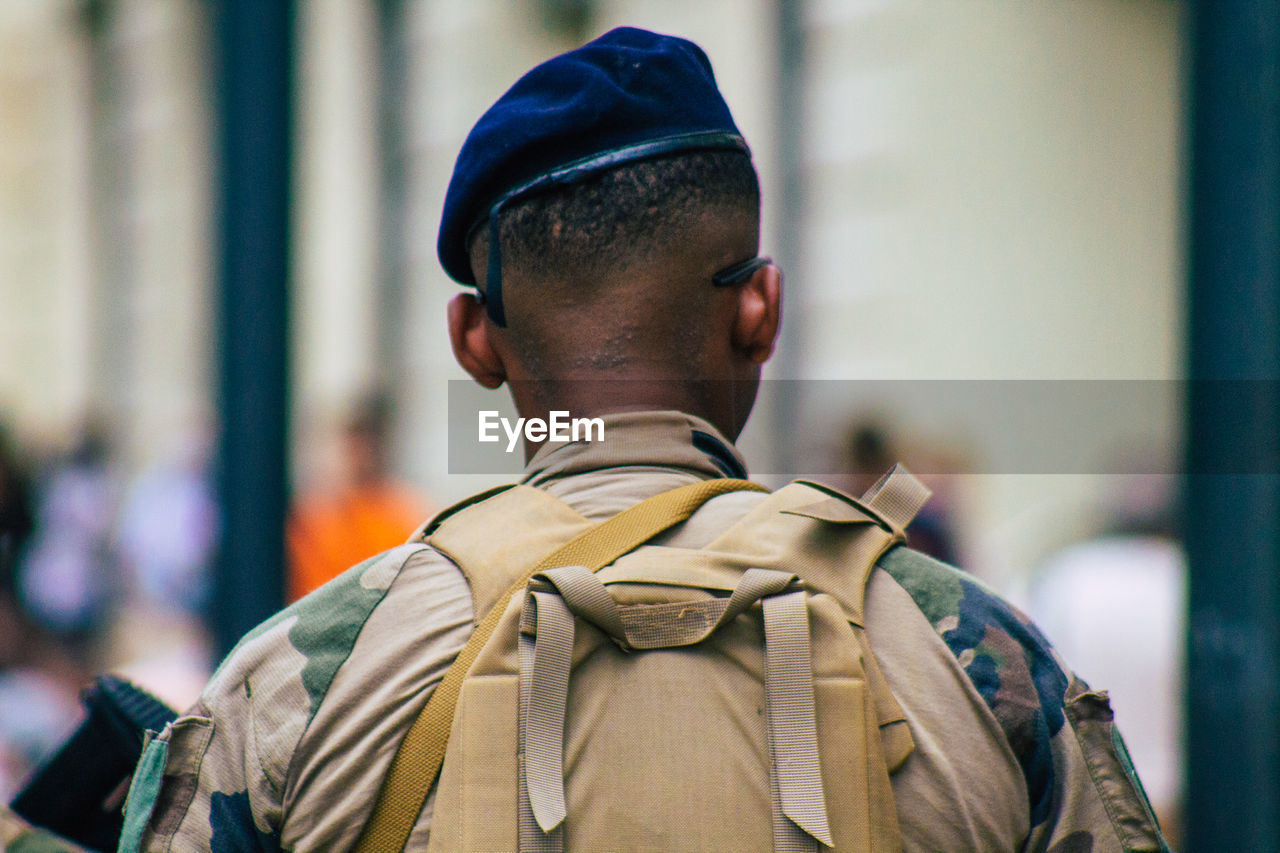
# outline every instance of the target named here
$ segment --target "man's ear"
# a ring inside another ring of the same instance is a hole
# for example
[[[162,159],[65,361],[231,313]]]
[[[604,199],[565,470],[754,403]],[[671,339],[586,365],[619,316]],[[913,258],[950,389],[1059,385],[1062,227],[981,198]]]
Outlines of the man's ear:
[[[500,387],[507,378],[505,365],[492,344],[485,309],[473,293],[459,293],[450,300],[447,311],[448,331],[453,352],[458,364],[482,386],[491,389]]]
[[[782,277],[779,267],[769,264],[756,271],[750,279],[737,287],[738,304],[732,335],[733,347],[753,363],[763,365],[772,355],[781,321]]]

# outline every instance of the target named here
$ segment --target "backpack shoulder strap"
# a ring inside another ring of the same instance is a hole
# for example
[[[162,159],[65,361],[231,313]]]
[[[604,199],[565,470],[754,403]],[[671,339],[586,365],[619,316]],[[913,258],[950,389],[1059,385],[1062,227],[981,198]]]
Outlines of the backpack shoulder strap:
[[[534,573],[564,565],[581,565],[595,572],[665,530],[687,519],[701,504],[718,495],[741,490],[768,491],[763,487],[745,480],[719,479],[696,482],[649,498],[569,539],[523,572],[494,602],[402,741],[376,801],[372,816],[357,845],[358,852],[402,850],[441,768],[463,679],[494,631],[513,596],[525,586]],[[487,535],[494,539],[502,538],[493,532],[513,520],[505,516],[495,517],[496,527],[487,527]],[[503,495],[462,510],[480,509]]]

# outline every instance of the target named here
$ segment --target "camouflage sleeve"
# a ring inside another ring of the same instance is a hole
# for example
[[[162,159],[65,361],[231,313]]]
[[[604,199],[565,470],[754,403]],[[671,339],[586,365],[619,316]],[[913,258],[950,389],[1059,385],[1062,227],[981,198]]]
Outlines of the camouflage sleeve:
[[[1165,851],[1169,850],[1129,759],[1104,692],[1092,691],[1069,671],[1045,637],[1021,612],[965,573],[906,548],[896,548],[878,564],[907,591],[953,655],[998,722],[1021,768],[1027,789],[1030,833],[1022,849],[1029,851]]]
[[[381,601],[407,559],[424,546],[402,546],[364,562],[256,628],[241,641],[216,672],[196,706],[148,739],[128,793],[120,851],[209,850],[219,853],[279,850],[286,782],[295,749],[369,615]]]
[[[0,849],[12,853],[92,853],[87,849],[52,832],[32,825],[6,806],[0,803]]]

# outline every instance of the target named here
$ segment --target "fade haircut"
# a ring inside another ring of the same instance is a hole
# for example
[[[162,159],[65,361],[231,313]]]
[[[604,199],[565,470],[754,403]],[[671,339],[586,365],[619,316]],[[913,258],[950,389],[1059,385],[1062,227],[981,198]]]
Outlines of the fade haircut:
[[[537,194],[502,211],[500,224],[503,276],[512,283],[503,290],[511,324],[510,339],[533,374],[549,378],[567,370],[616,370],[640,360],[669,360],[671,372],[696,371],[707,328],[697,319],[704,316],[716,291],[706,270],[701,279],[674,265],[663,271],[663,287],[640,288],[626,274],[635,268],[671,264],[690,253],[680,248],[705,247],[710,225],[728,225],[758,240],[760,195],[758,179],[750,156],[738,151],[709,150],[688,152],[626,164],[572,185]],[[473,261],[485,258],[488,228],[480,228],[471,252]],[[573,334],[565,334],[567,317],[573,316]]]
[[[576,184],[535,195],[503,211],[500,225],[504,267],[517,269],[531,280],[546,281],[600,277],[624,269],[635,261],[651,259],[707,217],[759,217],[759,184],[750,156],[738,151],[707,150],[684,153],[626,164]]]

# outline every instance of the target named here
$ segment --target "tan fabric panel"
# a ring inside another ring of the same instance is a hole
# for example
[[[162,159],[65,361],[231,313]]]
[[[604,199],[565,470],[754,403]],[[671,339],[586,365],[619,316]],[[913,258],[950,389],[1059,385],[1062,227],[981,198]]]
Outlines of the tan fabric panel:
[[[866,517],[856,501],[849,497],[847,517],[832,504],[834,491],[821,491],[797,482],[772,494],[703,550],[648,546],[637,549],[599,573],[603,582],[645,581],[732,590],[740,573],[753,566],[797,573],[810,589],[823,591],[835,597],[849,620],[859,625],[863,619],[865,584],[875,560],[898,540],[878,525],[859,523]],[[868,687],[877,715],[889,769],[899,767],[912,750],[911,736],[904,715],[873,655],[866,654]],[[618,588],[613,591],[620,602],[653,595],[641,588],[631,593]],[[855,633],[862,648],[868,648],[864,631]],[[826,547],[808,547],[807,543],[818,543]]]
[[[597,645],[573,675],[565,754],[569,816],[566,822],[566,850],[617,850],[618,839],[628,839],[628,849],[683,851],[772,849],[769,770],[759,625],[742,619],[704,645],[676,651],[660,650],[628,655],[593,631]],[[716,648],[733,643],[738,665],[726,667]],[[690,683],[704,684],[706,692],[690,693]]]
[[[517,845],[516,816],[518,775],[516,746],[519,680],[516,674],[472,678],[463,685],[453,740],[457,745],[456,754],[446,761],[437,792],[437,808],[441,816],[455,816],[456,820],[436,821],[432,828],[430,850],[515,850]]]
[[[519,596],[509,603],[492,639],[479,654],[462,686],[436,791],[429,850],[438,853],[461,850],[516,850],[517,742],[519,682],[516,640],[521,612]],[[511,774],[503,782],[504,788],[493,788],[473,796],[464,790],[479,772],[482,779],[494,782],[488,771],[475,771],[469,766],[476,756],[493,768],[504,767]],[[511,843],[470,847],[464,840],[485,836],[488,832]],[[491,810],[487,812],[468,807],[478,802],[487,802]],[[508,803],[504,811],[494,808],[500,801]]]
[[[831,594],[839,603],[849,621],[859,628],[855,633],[861,648],[870,649],[863,631],[866,582],[879,556],[902,539],[877,524],[858,524],[868,509],[856,500],[833,489],[796,482],[774,493],[709,546],[708,550],[740,554],[762,566],[799,575],[811,589]],[[901,708],[884,677],[873,654],[864,654],[868,688],[881,730],[882,744],[890,770],[899,767],[913,749],[910,731]],[[828,501],[843,500],[850,506],[847,517]]]
[[[476,622],[480,620],[517,578],[544,556],[593,525],[563,502],[541,490],[525,486],[516,486],[468,506],[448,517],[429,537],[430,544],[459,566],[466,576],[472,592]]]
[[[861,631],[850,625],[833,597],[819,594],[810,598],[811,628],[813,637],[815,689],[824,784],[835,847],[839,851],[896,851],[901,849],[887,766],[880,752],[881,744],[868,744],[867,735],[876,724],[875,709],[864,666],[871,657],[862,644]]]
[[[884,728],[881,728],[881,749],[867,749],[866,779],[869,814],[873,816],[869,826],[869,849],[878,853],[896,852],[903,850],[903,840],[888,767],[886,763]],[[905,736],[907,755],[915,748],[907,728],[905,722],[893,730],[899,736]],[[864,713],[870,718],[876,711],[873,697],[868,690],[863,693]]]
[[[518,721],[519,676],[479,677],[463,688],[464,715],[460,733],[465,760],[465,773],[462,782],[464,824],[466,828],[462,850],[512,850],[517,842],[514,817],[516,813],[518,772],[515,746]]]
[[[885,550],[900,539],[878,525],[868,524],[846,525],[791,512],[798,508],[808,508],[838,492],[820,491],[806,484],[794,483],[774,493],[706,547],[710,555],[729,554],[757,566],[798,574],[812,588],[828,592],[839,600],[850,621],[863,625],[863,576],[858,576],[854,567],[868,569]],[[857,502],[848,498],[854,508]]]
[[[895,848],[871,848],[869,789],[866,770],[868,757],[867,718],[869,708],[865,681],[860,678],[815,678],[814,690],[818,711],[819,741],[822,747],[820,756],[827,807],[836,851],[878,851]]]
[[[492,640],[482,649],[468,673],[468,677],[491,675],[514,674],[519,672],[519,659],[517,643],[523,600],[523,596],[517,595],[510,600],[500,622],[494,631]]]

